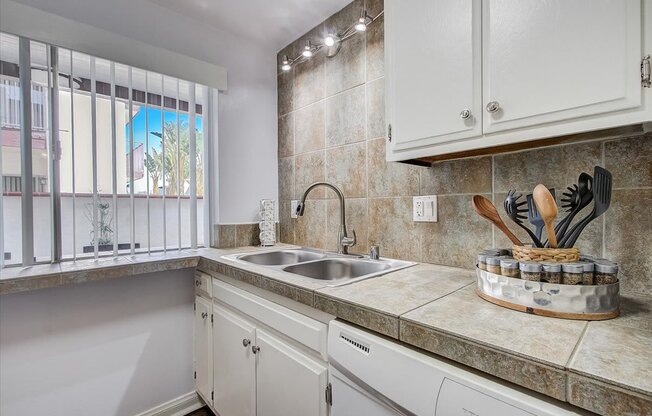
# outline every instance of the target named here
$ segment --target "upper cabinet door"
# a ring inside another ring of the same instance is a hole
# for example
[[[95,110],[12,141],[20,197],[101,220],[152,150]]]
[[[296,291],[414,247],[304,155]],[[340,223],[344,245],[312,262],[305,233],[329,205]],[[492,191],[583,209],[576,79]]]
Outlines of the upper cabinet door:
[[[214,317],[213,335],[214,355],[214,407],[221,416],[256,416],[255,389],[255,354],[251,351],[255,343],[255,327],[246,320],[216,303],[213,307]]]
[[[325,399],[325,391],[327,383],[327,367],[322,363],[313,359],[284,341],[264,331],[257,329],[257,345],[260,349],[257,354],[257,416],[327,416],[328,409]]]
[[[482,135],[481,60],[481,0],[413,0],[409,2],[402,0],[385,0],[385,26],[386,94],[386,108],[387,122],[391,127],[391,139],[388,143],[387,160],[399,160],[431,154],[428,147]]]
[[[638,107],[641,103],[640,65],[641,61],[641,0],[483,0],[483,66],[484,132],[488,133],[537,125]]]

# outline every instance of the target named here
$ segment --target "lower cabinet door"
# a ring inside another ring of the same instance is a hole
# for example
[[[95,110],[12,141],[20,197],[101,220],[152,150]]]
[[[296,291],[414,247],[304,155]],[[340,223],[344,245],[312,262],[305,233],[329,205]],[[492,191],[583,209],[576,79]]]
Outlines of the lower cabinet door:
[[[256,416],[256,401],[255,355],[251,349],[255,344],[256,329],[248,321],[220,305],[214,304],[213,309],[214,316],[213,335],[214,356],[213,354],[214,397],[213,406],[220,416]]]
[[[195,386],[196,390],[202,395],[205,400],[210,400],[213,384],[212,375],[213,375],[211,347],[212,343],[211,328],[211,302],[201,297],[197,296],[195,300],[194,339],[194,356]]]
[[[257,353],[257,416],[327,416],[328,407],[325,400],[325,391],[327,384],[327,368],[325,364],[312,358],[280,339],[258,328],[256,332],[256,345],[259,349]]]

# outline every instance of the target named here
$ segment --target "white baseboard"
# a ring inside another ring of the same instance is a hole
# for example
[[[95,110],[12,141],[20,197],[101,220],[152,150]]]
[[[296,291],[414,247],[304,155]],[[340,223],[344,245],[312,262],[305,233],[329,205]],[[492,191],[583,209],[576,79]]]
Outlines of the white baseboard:
[[[204,406],[204,403],[197,393],[193,391],[150,409],[135,416],[184,416]]]

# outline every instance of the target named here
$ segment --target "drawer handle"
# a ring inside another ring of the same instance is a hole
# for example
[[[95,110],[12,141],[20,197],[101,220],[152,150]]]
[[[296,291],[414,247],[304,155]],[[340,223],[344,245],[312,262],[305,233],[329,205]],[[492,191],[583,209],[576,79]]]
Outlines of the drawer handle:
[[[492,113],[496,113],[500,108],[500,106],[498,102],[496,101],[492,101],[488,103],[486,107],[487,112]]]
[[[252,351],[255,355],[256,354],[260,351],[260,347],[256,346],[252,346]]]
[[[466,120],[470,118],[471,116],[471,111],[467,109],[465,109],[461,111],[460,114],[461,119]]]
[[[243,347],[245,347],[245,348],[251,344],[251,341],[250,340],[245,338],[245,339],[242,340]]]
[[[206,319],[208,315],[206,312],[202,312],[202,313],[201,315],[203,319]]]

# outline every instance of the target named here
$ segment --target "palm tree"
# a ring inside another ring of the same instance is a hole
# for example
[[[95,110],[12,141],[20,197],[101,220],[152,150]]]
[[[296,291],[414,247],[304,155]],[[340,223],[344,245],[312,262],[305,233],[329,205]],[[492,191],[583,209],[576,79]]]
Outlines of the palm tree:
[[[152,155],[146,153],[144,162],[148,173],[152,180],[152,195],[159,195],[159,181],[161,178],[163,171],[163,161],[162,152],[157,152],[157,149],[152,149]]]

